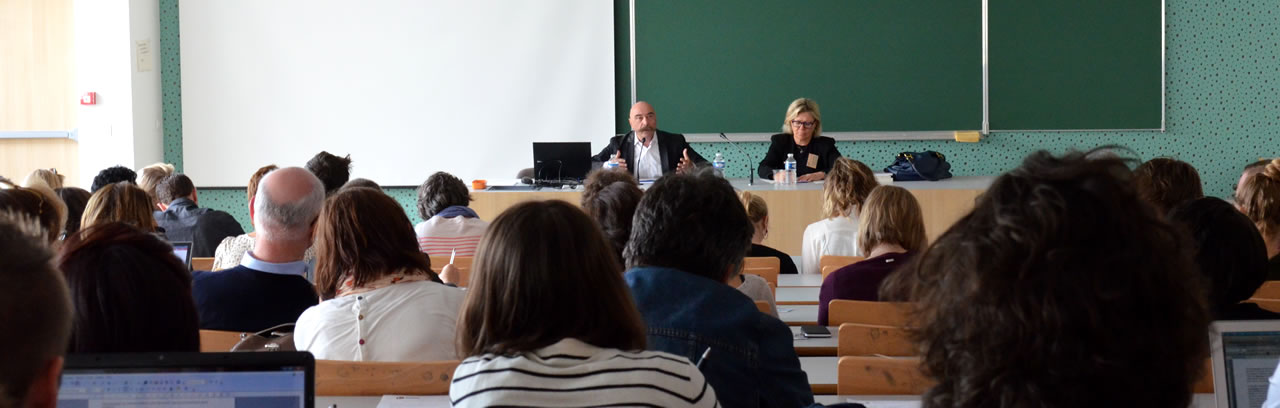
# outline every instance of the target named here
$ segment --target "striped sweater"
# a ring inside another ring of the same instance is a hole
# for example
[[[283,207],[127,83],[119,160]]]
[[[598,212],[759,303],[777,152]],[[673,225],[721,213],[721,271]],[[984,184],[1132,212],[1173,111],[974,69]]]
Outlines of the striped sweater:
[[[448,218],[436,216],[414,226],[418,240],[420,251],[426,253],[430,256],[448,256],[456,249],[456,256],[474,256],[479,242],[488,226],[488,222],[478,219],[459,216]]]
[[[467,358],[456,369],[449,393],[453,407],[522,406],[568,407],[581,406],[715,407],[719,407],[714,391],[696,367],[685,358],[662,352],[650,351],[629,352],[612,349],[599,348],[575,339],[564,339],[557,343],[536,351],[513,356],[497,356],[489,354]]]

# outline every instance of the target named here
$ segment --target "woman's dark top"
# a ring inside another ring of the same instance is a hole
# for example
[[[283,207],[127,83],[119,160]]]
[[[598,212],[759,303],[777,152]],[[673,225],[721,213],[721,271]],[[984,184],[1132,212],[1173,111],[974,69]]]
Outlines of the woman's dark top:
[[[1268,263],[1267,281],[1276,280],[1280,280],[1280,255],[1277,256],[1272,258],[1271,257]]]
[[[793,154],[797,164],[797,176],[820,171],[825,173],[830,171],[834,163],[841,155],[837,149],[833,138],[822,136],[814,136],[807,146],[798,146],[795,142],[792,134],[783,133],[772,135],[769,149],[758,168],[758,175],[763,179],[772,179],[774,169],[782,170],[788,153]],[[810,154],[815,155],[817,161],[815,167],[808,167],[808,158]]]
[[[797,274],[798,270],[792,258],[785,253],[764,245],[752,244],[751,248],[747,256],[750,257],[777,257],[780,261],[780,274]]]
[[[1214,316],[1214,320],[1280,320],[1280,314],[1263,309],[1256,304],[1252,303],[1239,303],[1230,306],[1220,311]]]
[[[819,292],[819,302],[818,325],[826,326],[828,324],[827,307],[831,300],[846,300],[879,301],[879,289],[882,281],[908,260],[913,255],[909,253],[888,253],[843,267],[829,274],[824,280]]]

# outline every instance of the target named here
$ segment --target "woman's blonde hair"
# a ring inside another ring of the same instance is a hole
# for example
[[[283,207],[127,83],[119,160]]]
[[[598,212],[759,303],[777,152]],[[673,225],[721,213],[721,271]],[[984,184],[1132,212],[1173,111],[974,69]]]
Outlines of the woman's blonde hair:
[[[153,215],[153,200],[141,188],[126,182],[107,184],[93,193],[87,204],[81,219],[81,228],[86,229],[95,225],[111,222],[122,222],[133,226],[145,232],[153,232],[157,230],[157,225]]]
[[[822,122],[818,104],[816,101],[808,98],[798,98],[791,103],[787,109],[782,128],[783,133],[792,134],[791,122],[801,113],[810,113],[813,117],[815,122],[813,136],[818,136],[822,134]]]
[[[23,187],[31,187],[37,183],[42,183],[51,190],[55,190],[64,187],[65,176],[57,173],[55,169],[38,169],[30,173],[23,183]]]
[[[1240,209],[1257,227],[1263,236],[1270,241],[1280,230],[1280,159],[1275,159],[1266,165],[1262,171],[1248,178],[1242,187],[1236,194],[1236,202]]]
[[[856,160],[841,157],[836,160],[831,170],[826,176],[823,189],[823,218],[832,218],[840,216],[848,216],[859,211],[870,193],[878,184],[870,168],[863,163]]]
[[[879,186],[874,188],[868,196],[860,214],[858,234],[858,247],[864,257],[876,246],[882,244],[896,244],[911,252],[923,250],[927,244],[926,232],[919,202],[907,189],[895,186]]]
[[[768,215],[768,209],[767,204],[764,199],[747,191],[742,191],[738,195],[746,210],[749,221],[753,224],[763,221]]]
[[[166,163],[157,163],[141,168],[138,172],[140,176],[138,182],[138,186],[150,197],[153,202],[160,203],[156,192],[156,188],[162,180],[174,173],[175,169],[174,165]],[[166,202],[161,204],[170,204]]]

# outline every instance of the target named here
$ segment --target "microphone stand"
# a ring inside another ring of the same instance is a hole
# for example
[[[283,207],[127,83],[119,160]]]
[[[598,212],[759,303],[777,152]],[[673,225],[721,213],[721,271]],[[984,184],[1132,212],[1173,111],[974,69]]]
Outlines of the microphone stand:
[[[750,158],[748,154],[742,148],[727,137],[722,131],[719,135],[720,138],[725,140],[733,146],[746,158],[747,162],[745,163],[748,169],[748,185],[754,185],[754,172],[750,162]]]

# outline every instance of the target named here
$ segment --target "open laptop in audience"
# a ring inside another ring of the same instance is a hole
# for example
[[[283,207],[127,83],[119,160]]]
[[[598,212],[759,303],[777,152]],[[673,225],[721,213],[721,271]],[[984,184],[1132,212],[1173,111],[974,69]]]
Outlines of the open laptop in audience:
[[[183,263],[189,271],[191,268],[191,254],[192,242],[188,241],[171,241],[170,244],[173,248],[174,253]]]
[[[1266,400],[1269,384],[1269,379],[1280,361],[1280,321],[1219,321],[1214,323],[1210,332],[1211,340],[1211,352],[1214,387],[1218,408],[1238,408],[1259,407]]]
[[[153,353],[73,354],[66,357],[58,399],[58,407],[80,408],[126,406],[308,408],[314,407],[314,358],[308,352],[272,352],[268,353]]]

